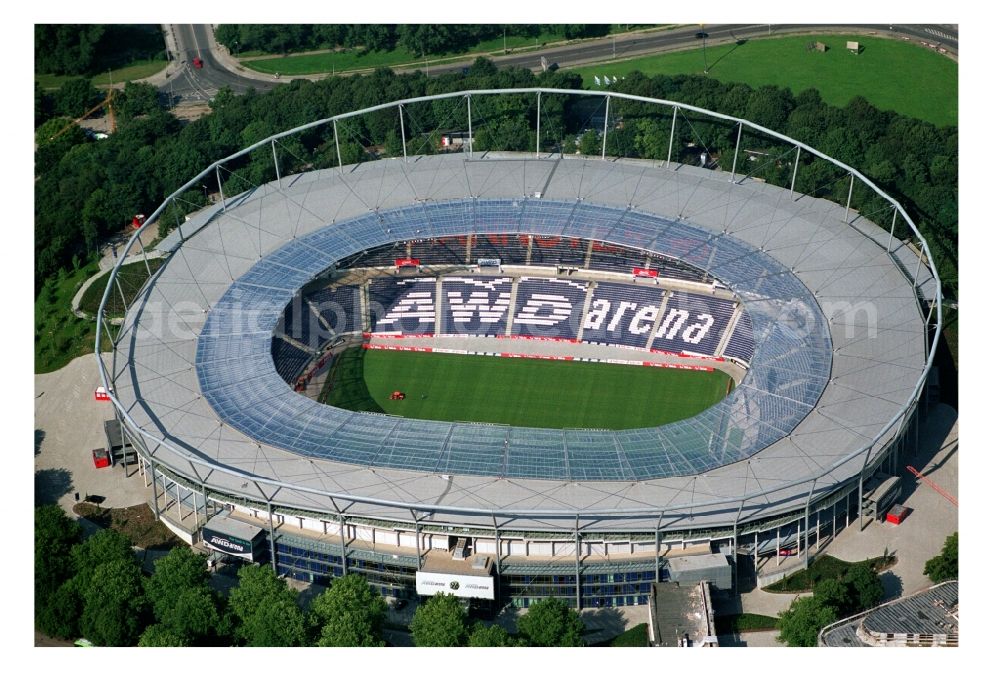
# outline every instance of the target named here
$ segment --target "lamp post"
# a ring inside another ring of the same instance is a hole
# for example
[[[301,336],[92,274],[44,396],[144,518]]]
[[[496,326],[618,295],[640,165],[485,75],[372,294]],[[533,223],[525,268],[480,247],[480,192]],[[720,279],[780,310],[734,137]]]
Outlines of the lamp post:
[[[238,40],[234,40],[236,55],[237,60],[239,60],[239,44]]]

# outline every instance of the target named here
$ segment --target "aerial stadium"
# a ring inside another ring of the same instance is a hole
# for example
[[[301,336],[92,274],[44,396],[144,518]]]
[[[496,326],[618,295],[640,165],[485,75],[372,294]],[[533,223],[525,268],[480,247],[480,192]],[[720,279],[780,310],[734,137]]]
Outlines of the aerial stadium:
[[[317,582],[358,571],[389,598],[448,592],[499,608],[555,596],[578,608],[645,604],[653,582],[711,579],[720,590],[757,575],[780,554],[808,566],[810,546],[889,506],[900,460],[915,444],[924,392],[940,329],[940,285],[926,243],[901,205],[857,171],[805,145],[752,123],[679,103],[617,93],[535,89],[457,92],[394,102],[325,119],[270,137],[214,163],[165,200],[143,227],[174,214],[177,227],[148,254],[132,239],[126,253],[136,260],[162,259],[142,286],[126,294],[114,270],[99,311],[98,366],[126,442],[135,448],[158,517],[185,539],[237,558],[265,562],[288,577]],[[534,150],[476,150],[476,100],[504,96],[536,118]],[[600,155],[582,155],[545,140],[542,101],[553,98],[590,105],[603,144]],[[639,105],[658,114],[670,136],[664,160],[616,156],[605,144],[622,112]],[[399,155],[349,165],[339,160],[353,119],[386,113],[398,118]],[[272,179],[247,185],[182,221],[175,207],[186,191],[210,181],[232,187],[239,166],[273,165]],[[300,144],[321,134],[332,141],[333,167],[285,169]],[[720,158],[688,139],[706,124],[732,131],[736,152]],[[845,192],[797,193],[796,176],[821,164]],[[454,110],[467,113],[460,132],[451,117],[432,129],[413,110]],[[441,140],[431,155],[410,151],[417,136]],[[781,167],[785,186],[763,181],[761,166]]]

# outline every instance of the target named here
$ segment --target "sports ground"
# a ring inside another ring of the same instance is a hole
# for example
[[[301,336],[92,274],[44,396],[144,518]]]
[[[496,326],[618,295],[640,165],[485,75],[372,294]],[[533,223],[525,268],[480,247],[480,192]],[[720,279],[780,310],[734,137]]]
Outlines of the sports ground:
[[[862,96],[877,108],[894,111],[941,126],[958,124],[958,63],[912,41],[884,39],[865,35],[839,35],[815,34],[765,39],[752,39],[745,42],[710,46],[703,52],[701,48],[617,61],[572,69],[582,75],[584,87],[595,88],[594,77],[623,77],[636,70],[648,76],[686,74],[701,75],[708,69],[707,76],[726,82],[742,82],[754,87],[769,85],[788,87],[796,94],[808,88],[816,88],[825,102],[835,106],[846,106],[854,96]],[[864,48],[860,54],[851,53],[844,47],[848,40],[859,41]],[[808,45],[822,41],[830,47],[826,52],[809,51]]]
[[[720,371],[706,372],[589,362],[558,361],[539,359],[506,359],[489,356],[383,351],[352,348],[338,356],[323,396],[325,403],[350,410],[380,412],[406,417],[431,420],[495,423],[528,427],[625,429],[656,426],[691,417],[723,399],[731,385],[731,377]],[[390,400],[390,395],[397,390],[406,394],[403,400]]]

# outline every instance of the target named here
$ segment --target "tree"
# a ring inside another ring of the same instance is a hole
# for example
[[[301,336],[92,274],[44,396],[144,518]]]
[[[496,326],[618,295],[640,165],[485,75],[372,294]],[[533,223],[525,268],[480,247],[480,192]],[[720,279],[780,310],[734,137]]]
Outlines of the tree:
[[[164,627],[181,637],[190,645],[203,645],[211,643],[213,637],[224,633],[219,630],[220,624],[219,602],[216,595],[206,586],[182,590],[173,600],[174,601],[160,619]]]
[[[76,588],[71,580],[64,583],[50,593],[40,596],[36,595],[35,610],[35,625],[38,630],[49,636],[67,639],[76,638],[80,636],[79,621],[82,603]]]
[[[186,547],[177,547],[170,550],[169,554],[155,561],[153,574],[146,580],[145,587],[153,609],[154,615],[161,623],[165,616],[171,612],[180,594],[186,590],[208,588],[209,577],[205,557]]]
[[[351,574],[333,580],[327,591],[314,599],[311,609],[310,625],[319,632],[317,645],[327,647],[382,646],[381,631],[387,612],[386,603],[374,589],[370,587],[364,577],[356,574]]]
[[[35,72],[40,73],[69,74],[74,75],[83,74],[92,68],[97,51],[98,45],[106,30],[106,25],[98,24],[35,24]]]
[[[79,78],[66,81],[55,94],[55,107],[57,112],[71,118],[77,118],[82,116],[103,99],[100,92],[94,88],[89,79],[85,78]]]
[[[96,578],[99,566],[103,564],[119,561],[138,565],[135,559],[131,544],[127,537],[120,532],[110,529],[105,529],[99,531],[72,549],[72,554],[74,569],[74,578],[80,581],[83,587],[89,587],[91,580]]]
[[[178,637],[188,645],[199,645],[215,634],[220,622],[219,601],[208,585],[209,579],[205,557],[186,547],[178,547],[173,549],[164,557],[156,561],[153,575],[145,580],[146,594],[152,607],[154,616],[163,629]]]
[[[37,80],[34,84],[35,104],[35,120],[34,125],[36,128],[50,118],[53,112],[54,104],[53,97],[46,93]]]
[[[82,529],[77,522],[69,518],[58,505],[50,504],[36,507],[34,517],[35,521],[34,572],[35,626],[46,635],[69,638],[78,633],[76,628],[79,611],[77,596],[68,583],[75,571],[71,550],[81,541]]]
[[[116,95],[113,101],[113,105],[116,117],[119,123],[127,121],[144,114],[159,110],[159,95],[155,87],[147,83],[138,83],[129,81],[125,83],[124,89]]]
[[[468,646],[473,647],[512,647],[518,645],[517,640],[508,633],[502,626],[494,624],[489,626],[485,625],[481,622],[477,622],[472,630],[469,634],[468,642]]]
[[[421,603],[417,608],[410,626],[415,645],[425,647],[454,647],[464,645],[467,635],[467,622],[466,611],[457,597],[439,593]]]
[[[579,139],[579,152],[583,155],[596,155],[600,154],[601,146],[601,140],[599,134],[592,129],[585,132]]]
[[[836,621],[837,617],[834,609],[814,597],[801,597],[794,600],[788,610],[779,614],[777,626],[779,630],[778,639],[790,646],[807,647],[817,646],[819,631],[824,627]]]
[[[958,536],[957,532],[946,538],[945,543],[939,555],[928,560],[925,564],[923,573],[936,583],[958,578]]]
[[[476,78],[483,78],[495,76],[498,70],[495,64],[486,57],[478,56],[469,68],[468,76]]]
[[[240,583],[229,595],[229,607],[237,621],[236,636],[248,646],[281,647],[303,645],[305,641],[305,617],[296,602],[297,594],[278,578],[270,567],[256,565],[241,568],[238,574]]]
[[[43,123],[35,132],[36,153],[35,158],[35,166],[36,176],[55,168],[66,153],[73,147],[87,142],[86,136],[82,129],[68,117],[55,117]]]
[[[76,521],[69,518],[57,504],[47,504],[35,508],[34,519],[35,523],[34,530],[35,584],[36,590],[42,588],[52,591],[71,577],[74,571],[71,553],[72,547],[80,542],[82,535],[82,529]]]
[[[876,606],[881,602],[884,592],[881,579],[871,566],[865,563],[858,563],[849,567],[844,577],[844,582],[850,590],[851,606],[848,610],[849,615]]]
[[[140,637],[138,644],[139,647],[185,647],[189,645],[184,638],[176,634],[172,630],[161,624],[154,624],[147,627]]]
[[[114,558],[96,566],[88,584],[79,590],[83,601],[83,609],[80,621],[81,632],[95,644],[109,646],[134,646],[145,627],[147,606],[143,589],[141,572],[138,562],[133,558],[128,559]]]
[[[855,597],[852,593],[853,589],[844,581],[830,578],[822,580],[814,586],[813,596],[827,606],[833,608],[837,616],[841,617],[853,614],[856,603]]]
[[[583,645],[582,636],[585,628],[580,615],[561,600],[553,597],[531,604],[526,614],[518,618],[517,626],[519,634],[526,639],[531,646],[554,647],[574,647]]]
[[[292,597],[283,596],[252,611],[237,628],[237,637],[243,640],[246,645],[254,647],[290,647],[306,645],[306,638],[304,614]]]

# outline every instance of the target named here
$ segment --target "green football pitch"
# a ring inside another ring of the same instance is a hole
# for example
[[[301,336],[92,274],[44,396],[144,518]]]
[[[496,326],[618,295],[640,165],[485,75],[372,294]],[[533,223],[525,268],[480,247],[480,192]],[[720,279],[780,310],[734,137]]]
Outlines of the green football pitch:
[[[659,425],[693,416],[721,400],[730,386],[732,378],[720,371],[707,372],[598,363],[374,350],[351,348],[337,357],[323,399],[330,405],[351,410],[370,411],[420,419],[496,423],[528,427],[624,429]],[[406,394],[405,400],[390,400],[391,393],[398,390]]]

